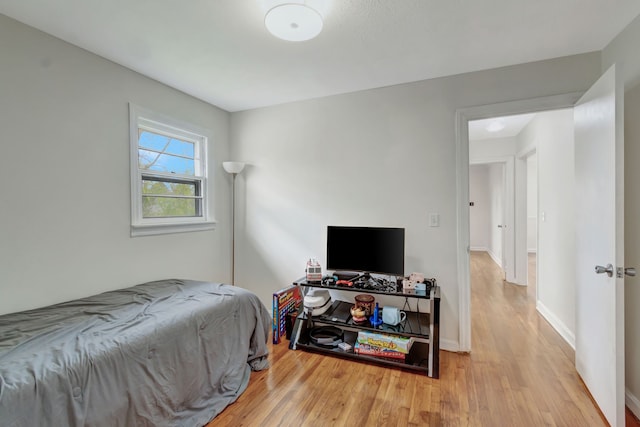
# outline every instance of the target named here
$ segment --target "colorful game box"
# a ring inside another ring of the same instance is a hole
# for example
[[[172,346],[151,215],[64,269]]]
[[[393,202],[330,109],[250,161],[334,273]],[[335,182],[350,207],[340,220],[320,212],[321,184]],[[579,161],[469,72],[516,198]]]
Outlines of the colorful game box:
[[[388,359],[392,359],[396,361],[405,361],[407,354],[396,351],[373,346],[366,344],[355,342],[354,353],[363,355],[367,355],[377,357],[382,357]]]
[[[357,342],[361,344],[367,344],[371,346],[390,351],[394,351],[406,354],[408,354],[412,344],[413,344],[413,339],[411,338],[382,334],[364,331],[360,331],[358,334]]]
[[[299,288],[298,286],[289,286],[289,287],[281,289],[273,293],[273,306],[272,304],[273,321],[272,340],[273,344],[278,344],[286,334],[286,314],[297,312],[299,306],[302,300]]]

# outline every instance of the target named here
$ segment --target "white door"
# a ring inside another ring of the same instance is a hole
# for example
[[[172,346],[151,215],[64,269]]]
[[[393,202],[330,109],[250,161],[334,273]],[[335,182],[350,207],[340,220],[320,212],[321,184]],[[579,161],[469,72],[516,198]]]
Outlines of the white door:
[[[576,368],[590,392],[611,425],[615,427],[624,425],[624,278],[616,276],[616,267],[623,267],[624,256],[623,223],[624,194],[623,175],[623,92],[616,87],[616,70],[614,64],[577,103],[574,110],[575,131],[576,227]],[[613,265],[613,275],[595,273],[595,266]]]

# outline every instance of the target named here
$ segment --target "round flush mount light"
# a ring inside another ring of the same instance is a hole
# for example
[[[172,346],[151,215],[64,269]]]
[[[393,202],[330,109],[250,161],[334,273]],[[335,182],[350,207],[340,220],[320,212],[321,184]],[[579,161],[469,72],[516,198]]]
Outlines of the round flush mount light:
[[[275,7],[269,10],[265,17],[265,25],[269,32],[281,39],[289,41],[304,41],[309,40],[317,36],[321,31],[323,27],[322,15],[314,9],[306,5],[300,4],[287,3]]]
[[[503,130],[506,126],[504,120],[500,119],[496,119],[489,122],[489,123],[485,129],[489,132],[498,132]]]

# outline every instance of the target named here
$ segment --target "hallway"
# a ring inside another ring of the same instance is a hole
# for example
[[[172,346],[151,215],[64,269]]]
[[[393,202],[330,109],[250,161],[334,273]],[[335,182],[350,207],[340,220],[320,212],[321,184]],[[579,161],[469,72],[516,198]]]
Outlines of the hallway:
[[[469,405],[470,425],[494,425],[500,419],[500,425],[581,425],[598,426],[607,424],[593,403],[574,367],[574,351],[538,313],[535,307],[535,286],[523,287],[503,282],[500,270],[486,252],[471,252],[472,303],[472,350],[469,363],[464,363],[456,381],[463,379],[472,390],[468,394],[469,401],[460,404]],[[442,401],[446,402],[449,397],[443,390]],[[453,359],[462,362],[456,355],[446,353]],[[450,363],[450,357],[442,357],[446,364]],[[530,268],[530,272],[535,279],[535,268]],[[442,372],[450,372],[449,367],[445,367]]]

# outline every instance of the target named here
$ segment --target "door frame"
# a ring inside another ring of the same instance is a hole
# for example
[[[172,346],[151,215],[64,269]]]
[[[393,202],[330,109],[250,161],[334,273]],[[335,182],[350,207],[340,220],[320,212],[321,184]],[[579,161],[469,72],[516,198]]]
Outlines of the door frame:
[[[455,119],[456,163],[456,187],[457,257],[459,312],[459,322],[458,351],[471,352],[471,298],[470,275],[469,192],[469,146],[468,121],[500,116],[529,113],[573,107],[580,98],[584,91],[565,94],[528,99],[492,104],[461,108],[456,110]]]
[[[526,189],[527,203],[523,206],[516,206],[516,217],[525,219],[524,223],[516,225],[516,233],[521,235],[528,236],[528,214],[529,206],[528,201],[529,197],[528,184],[529,170],[528,161],[531,156],[538,154],[538,147],[530,147],[516,154],[516,164],[522,166],[518,169],[523,172],[521,176],[516,176],[516,189],[521,188]],[[518,253],[526,253],[527,255],[523,260],[519,260],[521,267],[526,272],[524,285],[529,286],[529,275],[528,256],[529,253],[528,240],[526,237],[515,242]],[[538,254],[539,248],[539,240],[540,218],[538,213],[536,213],[536,278],[540,277],[539,270]],[[539,174],[536,170],[536,193],[535,195],[536,203],[538,207],[540,198],[539,193]],[[538,287],[537,285],[535,295],[537,304],[538,298]],[[526,210],[523,212],[519,212],[519,208]]]

